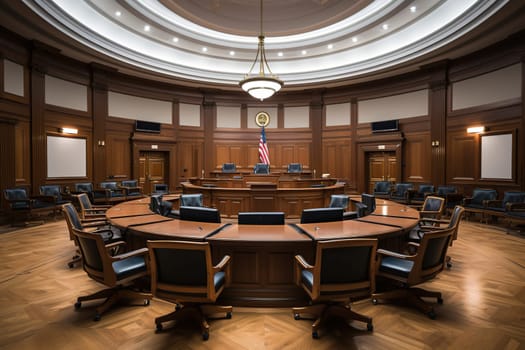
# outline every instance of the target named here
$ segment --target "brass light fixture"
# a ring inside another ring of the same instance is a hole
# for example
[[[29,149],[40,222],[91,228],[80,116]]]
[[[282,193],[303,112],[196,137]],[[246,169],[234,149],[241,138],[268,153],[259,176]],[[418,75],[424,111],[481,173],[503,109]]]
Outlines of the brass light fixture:
[[[249,71],[245,76],[245,79],[239,82],[239,84],[244,91],[248,92],[251,96],[261,100],[263,100],[270,97],[280,90],[284,83],[273,74],[267,62],[265,53],[264,44],[263,23],[263,0],[260,0],[260,31],[257,53],[254,61]],[[259,63],[259,75],[250,75],[257,62]],[[269,75],[265,75],[265,67],[269,73]]]

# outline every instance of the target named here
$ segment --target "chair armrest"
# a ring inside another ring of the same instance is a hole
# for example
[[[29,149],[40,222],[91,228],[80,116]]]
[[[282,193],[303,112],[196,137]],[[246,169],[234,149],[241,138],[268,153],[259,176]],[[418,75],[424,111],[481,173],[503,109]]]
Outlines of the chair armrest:
[[[105,225],[106,225],[109,223],[105,220],[101,220],[97,218],[98,219],[85,219],[81,220],[81,222],[82,226],[86,228],[93,227],[99,227]]]
[[[484,206],[488,208],[493,207],[502,207],[503,205],[503,201],[501,200],[486,200],[484,201],[483,202]]]
[[[120,254],[114,256],[110,256],[112,261],[117,261],[126,259],[131,257],[143,255],[146,257],[148,256],[148,252],[149,252],[148,248],[139,248],[141,249],[134,250],[126,253]],[[146,262],[149,259],[145,258]],[[108,247],[109,245],[105,246]]]
[[[525,211],[525,203],[507,203],[506,206],[506,211]]]
[[[304,258],[300,255],[296,255],[295,258],[296,262],[300,265],[301,265],[303,269],[310,270],[311,270],[315,267],[312,265],[308,264]]]
[[[225,255],[219,263],[213,267],[214,272],[218,272],[223,270],[231,260],[231,258],[229,255]]]
[[[407,255],[391,251],[383,249],[378,249],[377,252],[378,255],[388,256],[397,258],[405,260],[414,260],[416,256],[417,255]]]

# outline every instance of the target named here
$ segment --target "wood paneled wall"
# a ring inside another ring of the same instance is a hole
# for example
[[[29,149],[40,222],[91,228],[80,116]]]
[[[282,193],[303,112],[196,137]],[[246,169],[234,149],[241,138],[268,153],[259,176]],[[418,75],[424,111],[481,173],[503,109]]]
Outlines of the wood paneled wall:
[[[346,191],[359,193],[367,190],[366,153],[383,148],[395,152],[399,165],[398,181],[456,185],[467,194],[476,186],[497,188],[501,194],[506,190],[525,190],[525,134],[524,93],[520,99],[455,111],[451,107],[451,82],[476,76],[513,64],[522,64],[522,91],[525,84],[525,37],[523,33],[482,52],[452,61],[440,62],[400,76],[326,89],[281,92],[263,103],[255,101],[242,92],[198,89],[124,75],[114,69],[95,64],[86,64],[63,56],[56,50],[2,31],[0,35],[0,59],[5,58],[24,66],[25,96],[15,96],[0,90],[0,139],[2,178],[1,189],[23,185],[36,194],[40,185],[51,183],[70,185],[78,181],[90,181],[96,184],[105,180],[134,178],[138,176],[138,155],[141,150],[159,149],[169,154],[169,182],[172,189],[177,188],[180,181],[219,169],[223,163],[233,162],[243,169],[251,169],[258,160],[258,145],[260,130],[247,127],[247,108],[278,108],[278,128],[266,129],[272,170],[284,172],[288,163],[299,162],[317,174],[327,173],[347,183]],[[358,124],[358,105],[361,100],[384,97],[423,89],[429,90],[429,114],[400,120],[400,132],[391,134],[373,134],[369,124]],[[57,134],[59,128],[66,125],[77,127],[80,135],[88,140],[88,171],[85,179],[47,179],[45,135]],[[466,128],[476,124],[485,125],[491,131],[514,131],[516,135],[516,181],[486,181],[480,178],[480,136],[466,134]],[[172,102],[172,124],[162,124],[161,133],[157,135],[134,132],[134,119],[108,117],[108,91]],[[44,78],[46,74],[88,86],[88,111],[76,111],[45,104]],[[325,105],[350,102],[351,125],[325,127]],[[217,128],[215,121],[217,106],[241,105],[241,127],[237,129]],[[308,106],[309,128],[284,128],[284,110],[287,106]],[[201,125],[197,127],[179,126],[178,103],[201,104]]]

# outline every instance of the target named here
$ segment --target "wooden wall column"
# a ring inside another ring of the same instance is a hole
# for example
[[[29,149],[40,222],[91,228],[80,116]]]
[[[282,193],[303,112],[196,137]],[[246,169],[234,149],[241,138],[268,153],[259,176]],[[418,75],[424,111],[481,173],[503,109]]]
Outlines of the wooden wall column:
[[[107,173],[106,166],[106,147],[103,145],[98,145],[99,141],[107,143],[106,136],[106,119],[108,115],[108,92],[106,72],[103,67],[92,65],[92,112],[93,138],[92,143],[93,151],[93,175],[93,183],[94,187],[98,187],[98,184],[106,180]]]
[[[316,177],[320,177],[323,171],[322,166],[322,150],[323,112],[323,104],[321,99],[315,99],[314,101],[314,96],[312,96],[313,101],[310,104],[310,119],[312,134],[312,146],[311,152],[310,167],[312,171],[316,170]]]
[[[204,170],[204,174],[208,174],[210,171],[215,169],[216,161],[214,155],[214,142],[210,141],[214,139],[214,134],[217,107],[215,102],[203,101],[204,141],[204,154],[202,155],[203,163],[198,165]],[[201,175],[199,171],[199,176]]]

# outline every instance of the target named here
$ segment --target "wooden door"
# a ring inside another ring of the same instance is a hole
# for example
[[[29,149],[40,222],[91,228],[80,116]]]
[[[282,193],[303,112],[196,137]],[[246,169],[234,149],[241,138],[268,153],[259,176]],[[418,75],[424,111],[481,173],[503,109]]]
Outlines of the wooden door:
[[[397,160],[395,152],[370,152],[368,155],[368,173],[369,193],[373,193],[374,184],[378,181],[387,181],[396,182],[397,166]]]
[[[144,193],[151,193],[154,184],[159,183],[167,183],[168,175],[168,167],[169,163],[168,158],[168,153],[159,151],[141,151],[139,157],[139,182],[143,189]]]

